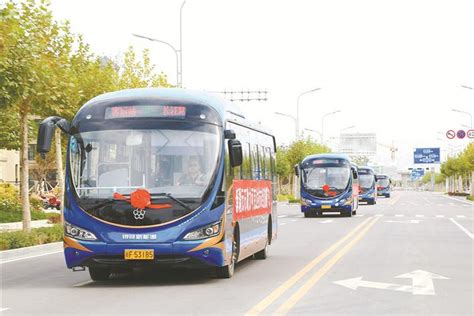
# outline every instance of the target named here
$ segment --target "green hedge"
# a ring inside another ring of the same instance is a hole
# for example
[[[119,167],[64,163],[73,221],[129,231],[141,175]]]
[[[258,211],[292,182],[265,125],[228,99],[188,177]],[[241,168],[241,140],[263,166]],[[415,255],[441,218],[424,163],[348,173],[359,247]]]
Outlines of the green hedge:
[[[0,206],[0,223],[6,223],[21,222],[23,219],[23,213],[18,211],[7,211],[3,209]],[[32,220],[47,219],[52,220],[52,223],[55,223],[54,219],[60,215],[56,213],[46,213],[42,211],[32,211],[31,214],[31,218]],[[0,202],[1,206],[2,202]]]
[[[471,201],[474,201],[474,195],[469,195],[471,196],[467,196],[466,198]]]
[[[32,246],[54,242],[61,241],[63,237],[63,229],[62,225],[54,225],[53,227],[49,227],[37,228],[31,230],[31,233],[27,233],[22,231],[8,232],[0,232],[0,250],[5,250],[25,247]]]

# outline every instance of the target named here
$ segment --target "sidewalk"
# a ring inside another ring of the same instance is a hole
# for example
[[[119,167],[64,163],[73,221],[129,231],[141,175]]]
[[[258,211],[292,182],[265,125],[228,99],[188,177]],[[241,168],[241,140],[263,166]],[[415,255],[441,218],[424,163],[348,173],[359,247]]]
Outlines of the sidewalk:
[[[0,226],[0,232],[22,230],[22,222],[15,222],[11,223],[1,223]],[[49,223],[48,222],[47,218],[46,220],[36,220],[31,222],[31,228],[50,227],[54,225]]]

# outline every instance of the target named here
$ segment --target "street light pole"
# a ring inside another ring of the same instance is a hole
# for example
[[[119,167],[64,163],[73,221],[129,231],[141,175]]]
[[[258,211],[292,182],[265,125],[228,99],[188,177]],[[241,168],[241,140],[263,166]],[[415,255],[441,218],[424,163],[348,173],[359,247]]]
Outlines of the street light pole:
[[[160,40],[141,35],[135,34],[131,34],[134,36],[140,38],[146,39],[150,41],[157,42],[164,44],[171,48],[174,52],[176,57],[176,73],[177,87],[181,87],[181,79],[180,81],[181,72],[179,59],[180,51],[177,49],[171,44],[165,41]]]
[[[456,109],[452,109],[453,112],[456,112],[466,114],[470,116],[470,120],[471,124],[470,125],[472,130],[473,126],[473,118],[471,113],[464,111]]]
[[[305,91],[299,94],[297,98],[297,108],[296,123],[297,139],[299,138],[300,124],[300,109],[299,111],[300,103],[300,99],[303,95],[317,91],[321,89],[322,88],[316,88],[306,91]]]
[[[342,132],[356,127],[357,126],[353,125],[342,129],[340,129],[339,134],[343,133]]]
[[[183,68],[182,63],[182,11],[185,4],[187,0],[184,0],[181,5],[180,9],[179,34],[179,49],[178,49],[168,42],[146,36],[136,34],[132,34],[133,36],[155,42],[158,42],[166,45],[171,48],[174,52],[176,57],[176,80],[177,82],[176,86],[180,88],[182,87]]]
[[[324,120],[327,116],[341,112],[341,110],[335,110],[337,111],[330,112],[323,115],[322,120],[322,125],[321,123],[322,131],[321,139],[323,146],[324,144]]]
[[[304,128],[303,130],[316,133],[319,135],[321,141],[321,136],[322,136],[321,132],[318,131],[314,129]]]
[[[299,137],[298,132],[298,125],[297,118],[289,114],[278,112],[273,112],[277,115],[279,115],[291,118],[294,122],[295,126],[295,141],[297,141]]]
[[[179,38],[180,43],[179,52],[180,61],[179,76],[178,87],[182,88],[183,74],[183,69],[182,54],[183,50],[182,45],[182,14],[183,8],[186,2],[186,0],[184,0],[181,5],[180,10],[180,26],[179,30],[180,34],[179,33],[180,40]]]

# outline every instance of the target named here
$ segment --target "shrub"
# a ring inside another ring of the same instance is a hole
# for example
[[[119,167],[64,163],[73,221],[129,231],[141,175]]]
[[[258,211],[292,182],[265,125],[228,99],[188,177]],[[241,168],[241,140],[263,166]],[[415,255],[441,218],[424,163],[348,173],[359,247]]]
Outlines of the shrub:
[[[290,203],[300,203],[301,200],[293,197],[291,198],[289,198],[288,201]]]
[[[0,233],[0,250],[6,250],[37,245],[49,243],[59,241],[61,241],[63,237],[63,229],[62,225],[55,225],[52,227],[48,227],[38,228],[32,229],[31,233],[27,233],[22,231],[8,232],[4,232]]]
[[[471,196],[467,196],[466,198],[471,201],[474,201],[474,195],[469,195]]]

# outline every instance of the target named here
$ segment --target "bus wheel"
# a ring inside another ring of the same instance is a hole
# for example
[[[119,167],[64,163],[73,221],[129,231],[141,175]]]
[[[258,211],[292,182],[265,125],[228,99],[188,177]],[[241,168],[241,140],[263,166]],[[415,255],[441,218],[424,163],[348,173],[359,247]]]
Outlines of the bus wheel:
[[[348,211],[341,214],[345,217],[352,217],[352,210]]]
[[[110,268],[106,267],[89,267],[89,273],[92,280],[97,281],[105,281],[109,279],[111,273]]]
[[[218,278],[230,278],[234,275],[235,265],[238,259],[239,239],[238,230],[237,226],[234,232],[232,246],[232,252],[231,261],[228,265],[221,267],[217,267],[216,270],[216,274]]]

